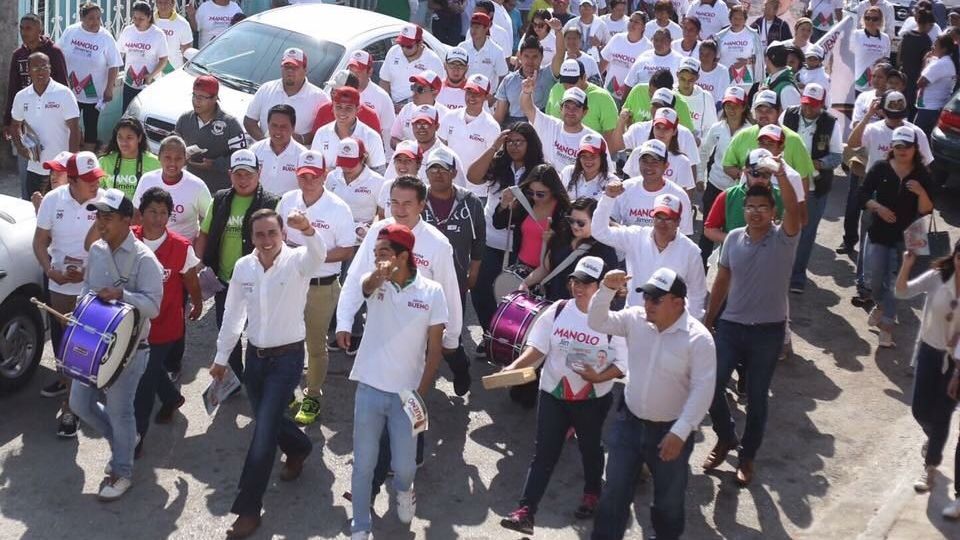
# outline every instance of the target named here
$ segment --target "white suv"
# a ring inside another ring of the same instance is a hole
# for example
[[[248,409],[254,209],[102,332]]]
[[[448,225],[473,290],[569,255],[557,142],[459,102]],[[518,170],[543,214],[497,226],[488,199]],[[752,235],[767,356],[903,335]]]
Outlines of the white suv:
[[[42,271],[33,254],[32,244],[36,223],[35,211],[31,202],[0,194],[0,393],[15,390],[25,385],[39,365],[45,343],[45,331],[44,320],[39,310],[29,301],[32,296],[40,297],[43,292],[43,278]]]

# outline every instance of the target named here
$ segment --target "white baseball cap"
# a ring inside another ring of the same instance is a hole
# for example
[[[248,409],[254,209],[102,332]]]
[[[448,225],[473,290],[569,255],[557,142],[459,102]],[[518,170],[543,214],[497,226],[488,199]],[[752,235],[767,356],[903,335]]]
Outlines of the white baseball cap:
[[[134,216],[134,208],[132,203],[120,189],[112,188],[103,191],[102,195],[85,207],[89,211],[95,211],[111,213],[115,212],[128,217]]]
[[[568,58],[562,62],[558,81],[562,83],[572,84],[577,82],[585,73],[585,69],[582,63],[578,60]]]
[[[578,151],[578,155],[582,152],[587,152],[598,155],[605,155],[607,150],[607,146],[605,141],[602,136],[594,133],[588,133],[581,138]]]
[[[569,277],[583,283],[588,283],[599,282],[604,272],[604,261],[600,257],[594,256],[585,256],[579,260],[574,270]]]
[[[469,65],[469,58],[468,54],[466,50],[460,47],[454,47],[449,50],[446,56],[446,62],[449,63],[456,62],[460,62],[465,65]]]
[[[296,171],[295,171],[298,176],[302,174],[309,173],[320,176],[325,172],[326,168],[325,158],[321,152],[310,150],[306,150],[299,156]]]
[[[427,121],[435,125],[438,123],[438,113],[436,108],[433,105],[425,104],[417,107],[416,109],[411,117],[411,124],[421,121]]]
[[[356,67],[365,70],[369,68],[372,64],[372,59],[370,53],[364,50],[356,50],[350,55],[350,59],[347,66]]]
[[[44,161],[42,165],[44,169],[56,172],[64,172],[68,171],[68,163],[70,159],[74,154],[68,151],[62,151],[56,155],[53,159]]]
[[[767,171],[774,174],[777,170],[771,166],[767,166],[763,159],[773,159],[773,154],[769,151],[762,148],[758,148],[751,151],[748,155],[746,165],[749,167]]]
[[[341,140],[338,147],[336,166],[344,168],[352,168],[357,166],[362,160],[366,152],[364,144],[362,140],[352,137],[348,137]]]
[[[307,67],[307,57],[302,49],[292,47],[285,50],[281,58],[281,66],[288,65],[293,65],[305,68]]]
[[[68,176],[78,178],[83,181],[92,183],[97,182],[106,175],[100,167],[99,161],[97,157],[93,152],[87,151],[81,151],[73,155],[67,162],[67,168]]]
[[[816,57],[822,60],[825,56],[825,51],[820,45],[812,44],[807,49],[805,52],[805,58],[810,57]]]
[[[482,74],[477,73],[468,77],[464,86],[465,90],[485,94],[489,94],[491,87],[489,79]]]
[[[426,169],[430,169],[433,165],[438,165],[449,171],[456,170],[456,157],[451,151],[444,147],[439,147],[434,149],[428,154],[425,166]]]
[[[759,130],[757,137],[757,140],[764,138],[772,139],[775,143],[783,143],[785,140],[785,134],[783,130],[779,125],[773,124],[768,124]]]
[[[826,96],[825,89],[820,85],[816,83],[808,83],[804,88],[801,100],[801,104],[807,105],[818,106],[823,105]]]
[[[403,155],[418,161],[422,161],[423,156],[422,151],[415,140],[403,140],[396,146],[394,153],[394,158],[398,155]]]
[[[647,155],[651,155],[663,161],[666,161],[668,157],[668,151],[666,145],[657,139],[649,139],[642,144],[639,149],[640,157]]]
[[[655,126],[659,124],[663,124],[670,128],[676,127],[678,119],[678,116],[675,110],[669,107],[661,107],[656,111],[652,124]]]
[[[778,101],[777,94],[773,91],[768,89],[759,92],[754,96],[753,109],[755,109],[761,106],[768,106],[774,108],[779,108],[777,101]]]
[[[581,89],[577,87],[572,87],[564,91],[561,101],[561,105],[562,104],[568,101],[573,101],[582,106],[586,105],[587,97],[586,93]]]
[[[666,88],[658,88],[654,93],[651,99],[651,104],[658,103],[672,107],[675,101],[675,95],[670,89]]]
[[[722,103],[726,103],[730,102],[742,105],[746,102],[746,93],[742,87],[738,86],[729,86],[725,91],[722,99]]]
[[[654,207],[651,213],[652,216],[656,216],[659,213],[665,213],[669,219],[679,219],[681,216],[682,204],[679,198],[672,194],[666,193],[657,196],[654,201]]]
[[[653,298],[658,298],[667,294],[672,294],[677,297],[682,298],[686,298],[687,288],[685,282],[674,270],[664,267],[655,271],[646,283],[642,286],[637,288],[637,292],[642,292],[645,296]]]
[[[232,172],[242,168],[253,172],[258,172],[260,164],[258,158],[251,150],[245,148],[236,151],[231,155],[230,162],[230,171]]]
[[[898,146],[910,145],[911,146],[917,144],[917,135],[913,128],[906,126],[900,126],[894,130],[891,139],[891,146],[895,147]]]
[[[677,70],[678,74],[681,71],[687,70],[699,75],[701,67],[699,60],[691,57],[684,57],[680,62]]]

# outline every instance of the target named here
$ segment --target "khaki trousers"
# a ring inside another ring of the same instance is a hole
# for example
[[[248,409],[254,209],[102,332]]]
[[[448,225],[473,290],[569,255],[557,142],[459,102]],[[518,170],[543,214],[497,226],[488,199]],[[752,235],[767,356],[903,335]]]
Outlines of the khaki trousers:
[[[335,279],[331,284],[310,286],[305,309],[306,342],[307,352],[307,371],[305,395],[311,397],[318,398],[322,396],[322,386],[325,381],[328,365],[327,340],[329,326],[337,304],[341,288],[339,281]]]

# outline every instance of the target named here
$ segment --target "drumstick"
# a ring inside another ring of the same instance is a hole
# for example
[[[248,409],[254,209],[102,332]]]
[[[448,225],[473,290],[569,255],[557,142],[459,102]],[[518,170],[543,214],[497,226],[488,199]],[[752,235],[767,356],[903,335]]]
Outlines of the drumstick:
[[[65,315],[55,310],[51,307],[44,303],[40,301],[35,297],[31,297],[30,302],[37,306],[40,309],[57,318],[64,324],[73,324],[74,322],[72,318]]]

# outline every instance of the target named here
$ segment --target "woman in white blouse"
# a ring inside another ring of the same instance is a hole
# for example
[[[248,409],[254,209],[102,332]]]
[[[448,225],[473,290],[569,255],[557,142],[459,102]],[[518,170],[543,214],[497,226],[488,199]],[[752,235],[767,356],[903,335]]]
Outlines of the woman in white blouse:
[[[960,388],[960,362],[955,357],[957,343],[960,336],[960,283],[955,272],[960,265],[960,240],[954,246],[952,255],[935,261],[931,269],[912,280],[907,281],[917,257],[910,251],[905,252],[895,288],[897,298],[911,298],[924,293],[926,297],[914,360],[915,364],[914,391],[912,401],[912,413],[927,437],[923,453],[925,461],[923,471],[913,487],[919,492],[927,492],[932,488],[936,470],[942,459],[943,450],[948,438],[953,411],[956,407]],[[960,458],[954,464],[955,499],[943,509],[942,516],[953,519],[960,517]],[[959,442],[956,454],[960,455]]]

